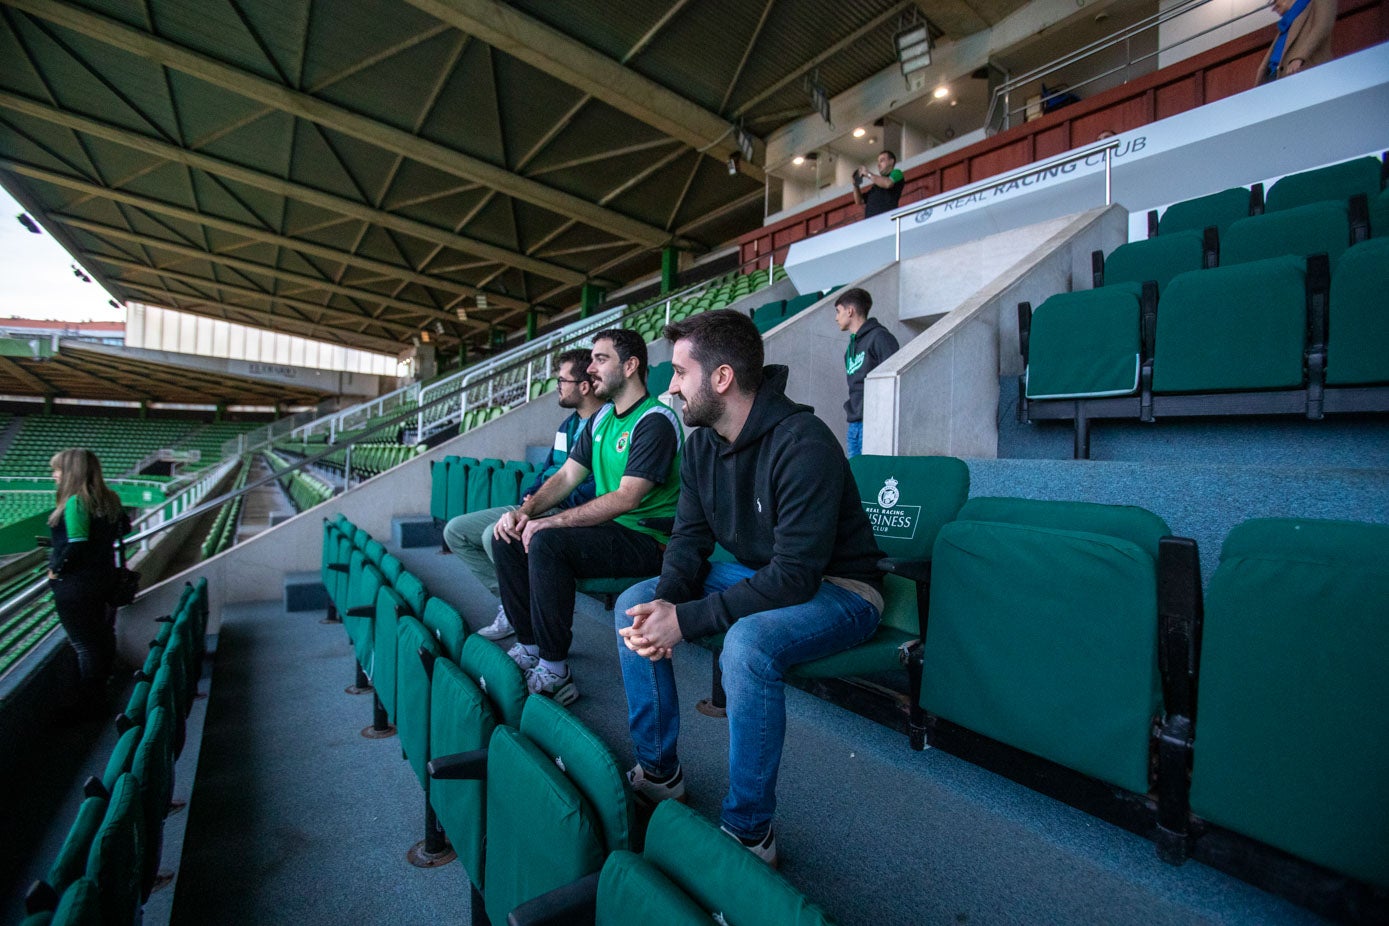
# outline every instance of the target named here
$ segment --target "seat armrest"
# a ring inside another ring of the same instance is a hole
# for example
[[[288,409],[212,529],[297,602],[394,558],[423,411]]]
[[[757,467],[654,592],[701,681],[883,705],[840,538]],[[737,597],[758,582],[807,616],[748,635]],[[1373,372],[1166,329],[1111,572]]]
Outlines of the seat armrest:
[[[488,749],[484,748],[467,752],[448,755],[434,758],[427,763],[427,768],[431,778],[438,780],[482,780],[486,777]]]
[[[332,571],[346,573],[350,572],[350,567],[348,563],[335,562],[328,564],[329,571]]]
[[[547,892],[520,905],[508,914],[507,926],[592,926],[595,922],[597,896],[600,872],[595,872],[580,879]]]
[[[882,558],[878,563],[878,567],[884,571],[910,580],[919,584],[930,582],[931,574],[931,562],[927,560],[914,560],[891,558]]]
[[[374,618],[376,611],[376,607],[369,605],[362,605],[350,608],[346,612],[347,616],[362,618]]]

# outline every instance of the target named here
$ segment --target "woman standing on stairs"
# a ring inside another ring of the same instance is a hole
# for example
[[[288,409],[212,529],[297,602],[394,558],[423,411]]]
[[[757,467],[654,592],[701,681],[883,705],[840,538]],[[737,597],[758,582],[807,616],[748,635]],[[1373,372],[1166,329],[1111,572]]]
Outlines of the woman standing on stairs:
[[[104,689],[115,656],[114,607],[110,604],[115,577],[114,543],[131,528],[119,497],[104,482],[100,461],[93,452],[84,448],[72,448],[58,452],[49,462],[56,485],[57,505],[49,518],[51,549],[48,577],[59,619],[76,654],[79,671],[77,716],[99,713],[104,707]]]

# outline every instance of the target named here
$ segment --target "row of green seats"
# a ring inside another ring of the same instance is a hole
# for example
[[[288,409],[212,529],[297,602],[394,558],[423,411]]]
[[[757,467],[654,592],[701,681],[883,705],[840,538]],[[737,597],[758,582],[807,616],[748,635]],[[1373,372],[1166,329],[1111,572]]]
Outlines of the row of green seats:
[[[33,884],[26,895],[25,926],[69,926],[94,923],[126,925],[140,922],[142,908],[160,874],[163,822],[170,810],[174,784],[174,764],[184,746],[186,717],[196,694],[205,647],[208,606],[206,579],[195,585],[186,585],[174,613],[162,621],[124,712],[115,719],[119,736],[101,776],[89,778],[83,788],[85,798],[44,879]]]
[[[286,490],[297,511],[301,512],[324,502],[335,494],[333,487],[319,477],[301,469],[277,477],[279,482]],[[285,459],[270,451],[266,451],[265,456],[275,470],[284,470],[290,465]]]
[[[51,593],[45,593],[23,606],[13,610],[0,625],[0,677],[46,638],[60,624]],[[6,600],[45,578],[47,570],[47,550],[34,552],[2,567],[6,577],[0,581],[0,600]]]
[[[487,407],[475,407],[467,410],[464,414],[460,423],[459,433],[463,433],[492,420],[500,417],[507,409],[502,406],[489,406]]]
[[[538,922],[537,913],[554,922],[629,922],[634,910],[640,921],[692,925],[721,920],[781,926],[826,924],[828,919],[772,870],[707,821],[673,803],[655,814],[642,856],[632,854],[634,809],[617,759],[589,728],[551,700],[529,696],[520,670],[498,645],[469,632],[455,609],[409,584],[402,593],[403,570],[392,582],[391,554],[342,516],[324,523],[324,579],[349,615],[369,612],[373,646],[370,660],[378,718],[369,731],[380,734],[398,729],[403,754],[425,795],[425,838],[408,852],[412,864],[433,868],[456,856],[473,888],[475,909],[493,922]],[[559,898],[578,898],[591,885],[588,914],[553,909]]]
[[[430,513],[435,525],[441,527],[456,516],[503,505],[519,505],[521,489],[533,478],[534,466],[526,461],[504,461],[493,458],[481,459],[451,455],[432,463]]]
[[[0,458],[0,475],[48,475],[50,458],[57,452],[74,446],[90,448],[102,462],[107,479],[124,475],[152,452],[172,446],[198,426],[196,422],[165,419],[128,419],[57,415],[22,416],[19,428],[4,456]]]
[[[238,496],[221,506],[200,548],[201,559],[207,559],[230,548],[234,544],[245,496]],[[243,460],[233,487],[238,491],[244,487],[250,474],[250,459]]]
[[[416,445],[406,445],[398,443],[373,442],[356,444],[352,449],[351,462],[354,475],[370,477],[381,473],[413,458],[428,449],[422,444]]]
[[[784,321],[794,316],[819,301],[840,287],[835,287],[825,292],[815,291],[800,295],[788,300],[779,300],[765,304],[752,310],[752,318],[759,332],[764,334]]]
[[[1034,313],[1028,303],[1019,304],[1020,347],[1026,371],[1020,382],[1020,409],[1024,420],[1059,419],[1075,422],[1077,458],[1088,456],[1090,418],[1137,418],[1148,421],[1167,415],[1298,414],[1316,420],[1331,412],[1389,412],[1389,317],[1383,310],[1382,284],[1389,275],[1389,238],[1366,241],[1346,251],[1331,274],[1325,255],[1302,259],[1287,257],[1179,274],[1159,297],[1154,286],[1118,285],[1051,296]]]

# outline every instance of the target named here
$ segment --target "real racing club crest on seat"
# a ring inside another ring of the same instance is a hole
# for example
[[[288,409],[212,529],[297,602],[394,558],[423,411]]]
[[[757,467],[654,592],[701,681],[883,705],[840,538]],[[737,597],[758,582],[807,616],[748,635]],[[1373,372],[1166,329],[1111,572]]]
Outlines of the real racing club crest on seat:
[[[898,481],[892,477],[888,477],[879,492],[877,496],[878,503],[884,508],[893,508],[900,499],[900,494],[898,488]]]
[[[630,431],[623,431],[617,439],[615,445],[616,452],[622,453],[626,451],[630,438]]]

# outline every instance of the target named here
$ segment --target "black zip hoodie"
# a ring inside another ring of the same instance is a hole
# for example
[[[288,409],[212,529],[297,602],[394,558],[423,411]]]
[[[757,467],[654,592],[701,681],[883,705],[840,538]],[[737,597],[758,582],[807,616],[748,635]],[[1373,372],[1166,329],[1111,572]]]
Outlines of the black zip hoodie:
[[[693,639],[726,631],[739,617],[810,601],[826,576],[861,581],[881,590],[882,578],[876,564],[881,557],[846,458],[836,438],[810,407],[794,403],[784,395],[788,371],[785,366],[766,366],[766,376],[738,438],[731,445],[709,427],[690,432],[683,453],[680,494],[673,531],[655,596],[674,603],[683,637]],[[701,598],[708,558],[717,542],[755,574],[720,593]]]

